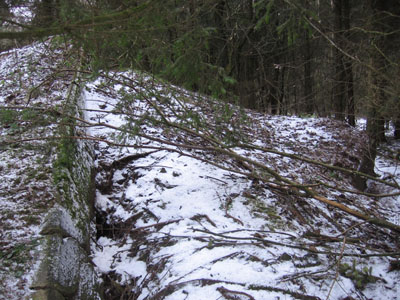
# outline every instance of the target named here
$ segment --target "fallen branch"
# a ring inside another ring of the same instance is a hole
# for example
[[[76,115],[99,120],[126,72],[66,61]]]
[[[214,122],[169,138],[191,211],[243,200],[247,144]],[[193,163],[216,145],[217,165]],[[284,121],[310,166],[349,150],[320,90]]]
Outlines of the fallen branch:
[[[337,208],[347,213],[360,219],[364,220],[369,223],[377,226],[389,229],[396,232],[396,233],[400,233],[400,226],[382,219],[377,218],[373,218],[361,212],[352,209],[344,205],[334,201],[330,200],[325,197],[319,195],[310,189],[308,189],[308,191],[311,197],[330,206]]]
[[[290,248],[298,249],[317,254],[321,254],[337,256],[358,257],[364,258],[371,257],[384,257],[388,256],[392,257],[396,257],[400,256],[400,252],[382,253],[361,254],[355,253],[346,253],[326,251],[320,251],[313,247],[309,247],[302,245],[297,245],[279,242],[262,238],[257,236],[241,237],[228,236],[224,234],[220,233],[216,233],[208,230],[199,229],[195,228],[190,228],[195,232],[199,232],[206,233],[211,235],[220,237],[227,240],[242,240],[255,241],[259,242],[263,245],[273,245],[282,246]]]
[[[161,228],[167,225],[174,223],[179,223],[179,222],[184,219],[177,219],[173,220],[162,222],[157,223],[132,229],[130,232],[140,231],[146,229],[153,227],[159,227]]]
[[[230,290],[225,288],[221,286],[222,287],[217,288],[217,291],[219,291],[225,299],[232,300],[238,299],[237,298],[237,297],[229,295],[230,294],[237,295],[241,295],[245,296],[249,299],[251,300],[255,300],[255,298],[248,294],[243,292]]]
[[[400,196],[400,192],[387,194],[381,194],[369,193],[352,190],[342,188],[333,186],[328,184],[324,182],[318,181],[318,185],[322,185],[330,189],[336,190],[345,193],[349,193],[359,195],[368,196],[366,197],[380,198],[393,197]]]

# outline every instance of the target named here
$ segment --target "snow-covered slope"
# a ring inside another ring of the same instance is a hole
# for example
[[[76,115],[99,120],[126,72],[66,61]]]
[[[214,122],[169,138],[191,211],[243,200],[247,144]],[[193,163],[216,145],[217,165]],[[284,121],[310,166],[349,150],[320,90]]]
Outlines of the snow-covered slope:
[[[7,52],[0,53],[0,206],[0,299],[22,299],[30,293],[29,289],[33,272],[37,266],[40,249],[39,225],[42,221],[45,214],[55,203],[54,189],[52,175],[52,164],[54,160],[54,150],[55,144],[45,140],[35,140],[39,137],[44,138],[54,134],[54,127],[51,117],[30,108],[34,107],[45,109],[60,104],[62,99],[66,92],[66,85],[70,78],[70,74],[63,74],[62,78],[54,76],[54,70],[61,67],[64,61],[61,50],[54,48],[49,41],[42,44],[38,43],[18,49],[14,49]],[[17,142],[24,139],[34,139],[28,143]]]
[[[121,135],[117,141],[127,147],[116,147],[103,141],[98,144],[98,166],[96,207],[98,211],[98,239],[93,245],[93,259],[110,290],[105,293],[110,300],[122,296],[133,299],[398,299],[399,271],[387,272],[394,257],[383,253],[398,251],[398,236],[367,224],[313,199],[300,197],[281,186],[277,187],[276,177],[262,182],[250,176],[246,164],[209,149],[206,139],[181,130],[175,131],[158,123],[159,120],[192,128],[183,116],[196,118],[187,111],[195,111],[207,125],[196,129],[204,136],[222,138],[235,129],[235,124],[244,116],[233,107],[226,128],[218,128],[218,121],[224,110],[211,100],[188,94],[173,87],[165,87],[135,73],[123,73],[89,84],[86,94],[89,121],[95,123],[101,120],[104,126],[95,126],[92,133],[102,139],[110,140],[110,134],[117,134],[113,126],[121,126],[138,134],[133,136]],[[360,194],[348,193],[344,189],[353,191],[350,176],[261,149],[266,148],[307,157],[341,167],[356,167],[365,138],[362,133],[343,124],[327,119],[288,117],[273,117],[246,111],[246,119],[236,130],[241,139],[258,148],[231,146],[234,153],[266,165],[286,178],[304,184],[310,184],[324,196],[352,208],[385,217],[399,225],[399,197],[388,197],[375,200]],[[153,123],[142,120],[140,124],[130,124],[145,115],[153,117]],[[322,182],[344,190],[324,188]],[[388,165],[396,162],[384,160]],[[225,135],[217,135],[225,130]],[[221,115],[215,114],[220,109]]]

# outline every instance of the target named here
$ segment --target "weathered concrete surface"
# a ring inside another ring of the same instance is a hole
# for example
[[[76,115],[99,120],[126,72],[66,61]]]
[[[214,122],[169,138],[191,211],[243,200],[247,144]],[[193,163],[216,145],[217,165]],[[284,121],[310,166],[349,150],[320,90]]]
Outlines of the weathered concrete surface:
[[[56,290],[63,295],[70,297],[74,296],[78,289],[80,274],[80,264],[85,255],[76,240],[72,238],[63,238],[57,235],[49,235],[45,237],[44,253],[44,257],[36,274],[36,276],[31,286],[32,289],[39,290],[43,289],[50,290]]]
[[[65,300],[64,296],[54,289],[46,290],[42,289],[44,290],[39,290],[32,295],[31,298],[33,300],[46,300],[50,299],[57,300]]]
[[[75,239],[81,246],[85,246],[89,240],[88,231],[84,232],[79,228],[77,223],[66,209],[59,205],[57,205],[51,209],[47,215],[43,224],[41,230],[40,234],[45,235],[56,234],[62,237],[71,237]]]
[[[45,251],[44,256],[31,287],[32,289],[36,290],[32,297],[34,299],[78,299],[83,300],[98,299],[98,284],[95,271],[88,260],[87,254],[78,243],[75,239],[70,237],[64,238],[55,234],[45,236],[45,243],[44,247]]]

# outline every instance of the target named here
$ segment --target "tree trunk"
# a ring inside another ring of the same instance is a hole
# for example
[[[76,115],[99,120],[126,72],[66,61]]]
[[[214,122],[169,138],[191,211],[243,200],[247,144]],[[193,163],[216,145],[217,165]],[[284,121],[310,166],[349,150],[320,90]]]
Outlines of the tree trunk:
[[[335,64],[334,73],[334,77],[333,100],[334,104],[333,106],[335,110],[334,114],[336,119],[341,120],[345,120],[345,108],[346,80],[344,62],[344,56],[341,51],[343,48],[343,13],[342,0],[333,0],[334,18],[334,39],[336,46],[334,50],[334,60]]]
[[[373,176],[377,176],[374,170],[375,166],[375,161],[377,153],[377,149],[379,141],[377,131],[378,133],[379,124],[374,116],[376,109],[371,106],[369,113],[367,121],[367,130],[368,140],[366,150],[365,148],[360,165],[358,171]],[[367,187],[367,183],[365,178],[356,175],[353,179],[353,183],[355,187],[359,190],[364,191]]]
[[[33,20],[33,24],[38,25],[43,27],[52,25],[55,20],[57,20],[58,14],[59,5],[58,4],[58,0],[44,0],[38,1],[36,0],[35,5],[36,7],[35,12],[35,16]]]
[[[396,139],[400,139],[400,118],[398,118],[398,119],[394,121],[394,138]]]
[[[344,57],[344,67],[346,79],[346,97],[348,120],[349,125],[354,126],[356,125],[355,114],[355,108],[354,89],[353,68],[351,59],[347,57]],[[350,15],[351,9],[349,0],[343,0],[343,20],[344,36],[348,42],[350,31]]]
[[[284,102],[285,102],[285,79],[286,69],[287,69],[284,64],[281,69],[280,84],[280,89],[279,108],[279,114],[282,115],[287,115],[287,108]]]
[[[382,13],[384,5],[384,0],[370,0],[370,6],[372,13],[371,32],[377,32],[375,35],[372,33],[370,46],[370,69],[368,78],[369,84],[369,97],[367,105],[368,105],[367,127],[368,143],[363,155],[359,171],[370,175],[375,176],[374,168],[378,145],[382,140],[382,130],[384,130],[384,122],[381,113],[382,108],[385,102],[385,95],[384,90],[386,83],[384,77],[386,69],[385,66],[385,34],[384,36],[385,28],[383,23],[382,25]],[[367,187],[366,180],[359,177],[356,177],[354,181],[356,188],[363,190]]]
[[[5,0],[0,0],[0,26],[5,22],[2,19],[2,18],[7,19],[10,17],[10,11],[8,6]]]
[[[314,112],[314,104],[313,89],[312,66],[312,55],[310,39],[308,35],[308,31],[304,34],[306,35],[305,40],[305,50],[304,48],[305,53],[304,58],[305,58],[304,67],[304,99],[306,106],[306,113],[312,115]]]
[[[273,66],[273,78],[272,82],[269,87],[269,94],[268,99],[271,109],[271,114],[274,115],[278,114],[279,104],[279,86],[280,70],[281,66]]]

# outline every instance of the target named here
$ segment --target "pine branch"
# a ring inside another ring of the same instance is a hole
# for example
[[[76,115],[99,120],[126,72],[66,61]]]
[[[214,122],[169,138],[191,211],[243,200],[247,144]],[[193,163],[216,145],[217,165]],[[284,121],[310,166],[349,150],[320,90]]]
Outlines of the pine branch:
[[[37,28],[24,26],[28,30],[18,31],[0,31],[0,39],[20,39],[33,38],[38,39],[54,35],[74,33],[86,28],[94,28],[112,22],[116,22],[120,23],[136,14],[140,13],[149,6],[150,0],[136,7],[126,9],[125,11],[98,16],[89,17],[80,21],[70,24],[67,23],[61,24],[47,28]]]

